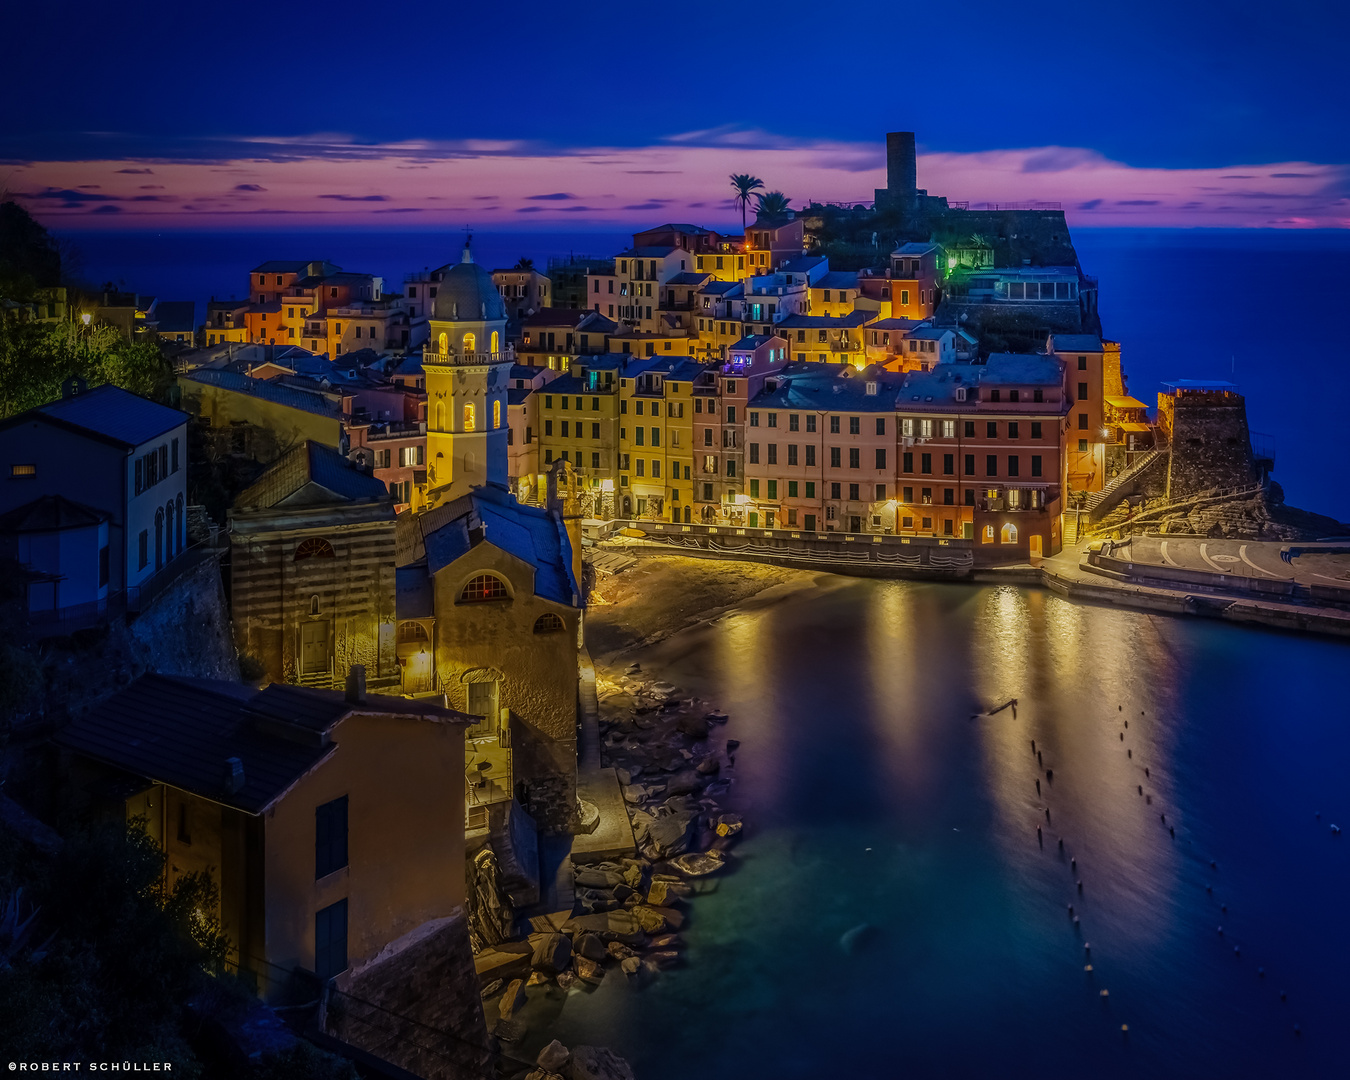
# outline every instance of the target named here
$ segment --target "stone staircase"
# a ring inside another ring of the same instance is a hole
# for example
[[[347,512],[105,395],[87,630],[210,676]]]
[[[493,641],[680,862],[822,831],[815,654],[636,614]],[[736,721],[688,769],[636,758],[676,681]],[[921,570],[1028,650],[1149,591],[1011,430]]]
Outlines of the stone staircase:
[[[1079,539],[1079,521],[1080,513],[1075,510],[1067,510],[1063,516],[1063,528],[1062,547],[1067,548],[1076,547]]]
[[[1089,524],[1097,524],[1127,496],[1133,493],[1134,485],[1156,462],[1166,459],[1168,450],[1155,448],[1142,455],[1127,469],[1118,474],[1099,491],[1088,494],[1084,503]],[[1075,527],[1075,539],[1078,532]]]

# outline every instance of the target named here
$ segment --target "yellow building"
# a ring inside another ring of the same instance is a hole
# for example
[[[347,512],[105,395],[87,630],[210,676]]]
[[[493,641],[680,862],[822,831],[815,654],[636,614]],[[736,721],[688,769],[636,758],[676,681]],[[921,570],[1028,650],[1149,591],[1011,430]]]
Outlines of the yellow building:
[[[265,433],[264,446],[260,444],[253,456],[261,462],[271,462],[280,454],[309,440],[346,453],[349,439],[345,427],[346,417],[341,408],[322,395],[308,393],[235,372],[212,369],[199,369],[179,377],[184,408],[195,415],[202,427],[227,437],[241,426]]]
[[[474,262],[466,242],[460,263],[444,271],[429,319],[430,338],[422,356],[426,380],[428,417],[427,443],[428,499],[432,506],[467,493],[473,487],[491,483],[507,486],[508,383],[513,357],[505,345],[506,309],[489,272]]]
[[[614,513],[614,495],[618,481],[620,370],[627,359],[620,354],[577,357],[570,372],[555,378],[531,396],[538,400],[539,431],[538,474],[532,486],[537,495],[545,491],[545,476],[553,462],[566,461],[576,470],[587,509],[592,516],[605,516]]]
[[[703,369],[697,362],[683,357],[630,360],[619,372],[619,480],[615,511],[619,517],[686,522],[692,521],[693,485],[693,384]]]
[[[218,918],[229,942],[228,965],[252,975],[263,998],[276,1001],[294,990],[295,979],[324,981],[375,957],[388,944],[433,920],[448,918],[465,902],[463,732],[475,720],[438,703],[365,693],[363,678],[353,671],[346,692],[275,684],[256,692],[238,683],[146,675],[60,732],[60,743],[76,758],[71,777],[94,809],[138,818],[165,855],[169,883],[188,872],[206,872],[219,888]]]
[[[831,271],[822,275],[810,284],[808,290],[809,305],[808,312],[812,315],[843,316],[854,312],[860,292],[857,272]]]

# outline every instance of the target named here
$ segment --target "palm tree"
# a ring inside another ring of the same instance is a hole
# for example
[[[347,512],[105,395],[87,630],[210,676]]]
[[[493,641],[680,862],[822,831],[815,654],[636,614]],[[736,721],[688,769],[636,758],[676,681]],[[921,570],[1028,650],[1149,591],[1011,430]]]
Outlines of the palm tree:
[[[516,271],[526,272],[534,270],[534,263],[532,258],[521,256],[513,268]]]
[[[781,192],[775,191],[756,196],[757,204],[757,218],[766,218],[770,219],[784,216],[788,212],[790,200]]]
[[[735,200],[741,204],[744,230],[746,223],[746,208],[753,192],[757,189],[762,189],[764,185],[762,180],[749,174],[732,174],[730,178],[731,185],[736,192]]]

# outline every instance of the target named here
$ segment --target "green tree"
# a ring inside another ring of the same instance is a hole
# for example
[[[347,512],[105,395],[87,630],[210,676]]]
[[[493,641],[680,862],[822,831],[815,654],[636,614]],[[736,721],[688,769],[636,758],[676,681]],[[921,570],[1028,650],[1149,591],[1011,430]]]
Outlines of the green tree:
[[[731,174],[730,179],[731,185],[736,192],[735,201],[740,203],[743,221],[743,230],[746,226],[746,209],[753,192],[764,187],[763,181],[749,174]]]
[[[757,220],[771,220],[785,216],[789,209],[790,200],[779,190],[762,194],[756,196],[756,208]]]
[[[528,257],[522,256],[517,261],[512,270],[522,272],[534,271],[534,260]]]
[[[0,202],[0,297],[22,301],[30,299],[36,290],[59,285],[62,277],[61,256],[56,242],[42,225],[33,219],[24,208],[11,200]]]
[[[103,326],[87,327],[74,323],[56,326],[16,317],[0,317],[0,420],[60,397],[62,383],[71,376],[85,379],[91,386],[111,383],[145,397],[164,399],[173,383],[173,369],[157,344],[151,341],[128,342],[116,328]]]

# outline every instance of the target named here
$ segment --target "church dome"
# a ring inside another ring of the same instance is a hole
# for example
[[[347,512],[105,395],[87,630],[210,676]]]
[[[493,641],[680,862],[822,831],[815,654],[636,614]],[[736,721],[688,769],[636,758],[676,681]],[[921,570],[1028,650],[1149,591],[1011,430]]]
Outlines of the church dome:
[[[467,242],[463,250],[461,262],[448,268],[438,283],[432,314],[433,320],[454,322],[505,321],[507,317],[505,306],[488,270],[474,262]]]

